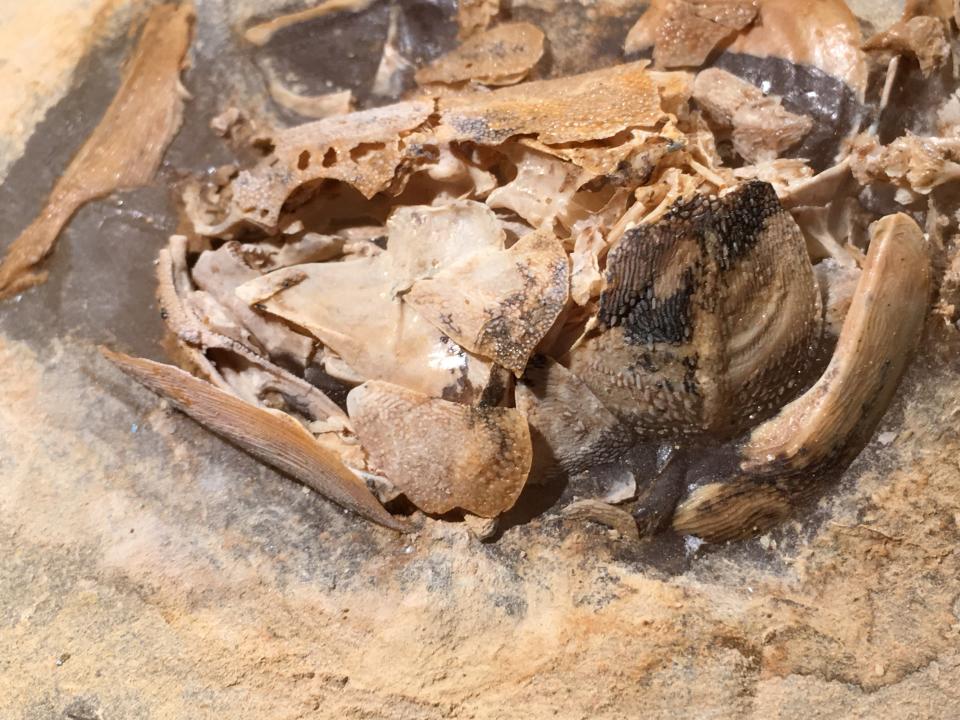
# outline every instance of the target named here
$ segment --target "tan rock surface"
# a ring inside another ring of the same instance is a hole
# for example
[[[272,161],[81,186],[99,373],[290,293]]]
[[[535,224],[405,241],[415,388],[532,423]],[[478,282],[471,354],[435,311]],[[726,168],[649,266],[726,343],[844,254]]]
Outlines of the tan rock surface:
[[[690,717],[809,718],[950,718],[960,698],[960,593],[958,545],[960,509],[958,337],[939,334],[935,320],[925,355],[914,365],[882,430],[898,433],[887,446],[875,440],[820,507],[780,533],[684,559],[683,548],[655,547],[638,557],[597,527],[576,531],[550,516],[508,531],[494,544],[480,544],[463,525],[429,521],[415,537],[402,537],[356,520],[217,440],[130,383],[87,347],[56,341],[42,354],[7,338],[0,346],[0,578],[0,646],[14,648],[0,668],[0,717],[52,717],[73,706],[107,717],[204,717],[582,718],[661,717],[683,709]]]

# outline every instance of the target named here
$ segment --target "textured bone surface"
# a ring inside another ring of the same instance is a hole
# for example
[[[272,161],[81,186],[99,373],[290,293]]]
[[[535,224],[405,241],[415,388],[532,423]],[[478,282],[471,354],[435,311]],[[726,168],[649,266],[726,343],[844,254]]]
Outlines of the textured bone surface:
[[[730,435],[776,409],[786,392],[799,390],[800,379],[810,363],[821,333],[820,297],[805,250],[805,242],[794,220],[781,208],[770,184],[752,181],[718,200],[701,196],[675,205],[660,221],[628,230],[610,252],[596,328],[570,354],[568,365],[612,411],[644,437],[674,437],[704,435]]]
[[[286,413],[255,407],[175,367],[104,350],[104,355],[126,373],[172,402],[179,408],[202,424],[236,443],[252,454],[293,476],[319,493],[377,523],[395,530],[405,529],[403,522],[391,516],[379,503],[360,480],[342,464],[338,457],[325,448],[302,426]]]
[[[630,53],[640,52],[653,46],[653,58],[658,67],[697,67],[703,64],[711,52],[721,43],[749,25],[757,15],[759,0],[654,0],[629,32],[625,42],[625,52]]]
[[[467,350],[490,359],[520,375],[533,351],[557,320],[567,301],[569,292],[569,268],[565,250],[550,231],[538,230],[524,236],[508,250],[475,253],[414,284],[404,300],[449,337]]]
[[[308,331],[330,348],[363,378],[384,380],[438,397],[458,398],[468,402],[477,399],[490,379],[490,364],[467,353],[434,327],[413,308],[393,296],[389,256],[383,255],[334,263],[312,263],[279,270],[246,283],[237,290],[238,296],[250,305],[259,307]]]
[[[491,145],[513,136],[531,134],[546,143],[558,143],[599,140],[610,137],[629,127],[650,127],[663,117],[657,87],[645,69],[648,64],[645,60],[568,77],[531,82],[486,93],[478,93],[442,98],[439,103],[443,123],[449,139],[469,139]]]
[[[851,148],[850,167],[856,178],[863,184],[878,181],[894,183],[900,187],[926,195],[938,186],[960,180],[960,138],[923,137],[910,134],[898,138],[886,145],[881,145],[877,137],[865,134],[855,138]]]
[[[873,225],[871,244],[859,283],[831,361],[818,382],[768,421],[755,428],[740,451],[740,472],[727,482],[711,483],[698,488],[678,507],[673,524],[677,530],[718,541],[742,537],[782,519],[798,501],[814,492],[824,473],[839,465],[840,469],[863,448],[886,409],[921,334],[928,309],[931,286],[930,252],[920,227],[905,213],[885,217]]]
[[[232,184],[233,194],[227,204],[225,218],[215,226],[206,228],[206,232],[224,232],[242,221],[269,228],[275,227],[281,208],[292,192],[303,185],[323,179],[339,180],[353,186],[368,198],[390,184],[401,158],[399,139],[401,133],[414,129],[426,120],[433,110],[433,103],[418,101],[396,104],[343,116],[339,115],[280,131],[272,137],[274,151],[252,170],[243,170]]]
[[[458,508],[482,517],[494,517],[513,505],[524,485],[530,469],[532,455],[529,430],[522,414],[516,408],[472,407],[433,398],[387,383],[371,381],[352,390],[348,397],[348,412],[372,464],[418,507],[428,513],[445,513]]]
[[[457,83],[471,80],[488,85],[509,85],[520,81],[542,57],[544,48],[544,35],[538,27],[526,22],[502,23],[490,29],[473,35],[458,48],[417,71],[416,78],[418,83]]]
[[[537,357],[530,364],[515,390],[517,407],[526,417],[531,429],[534,455],[534,467],[531,477],[542,481],[558,471],[574,474],[616,458],[633,444],[633,435],[594,395],[584,382],[561,365],[545,357]]]

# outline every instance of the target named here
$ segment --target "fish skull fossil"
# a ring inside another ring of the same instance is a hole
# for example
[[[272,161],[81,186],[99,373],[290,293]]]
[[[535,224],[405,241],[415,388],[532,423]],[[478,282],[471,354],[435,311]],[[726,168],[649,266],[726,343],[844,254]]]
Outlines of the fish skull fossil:
[[[580,497],[598,490],[589,511],[646,535],[668,527],[717,541],[747,535],[776,521],[860,451],[884,410],[921,331],[930,293],[931,270],[923,233],[908,215],[890,215],[873,224],[871,244],[831,362],[814,384],[824,329],[821,295],[801,231],[769,183],[735,178],[773,178],[787,207],[823,208],[851,177],[850,159],[817,176],[803,162],[772,160],[764,167],[722,168],[708,129],[682,110],[693,91],[690,74],[652,72],[640,61],[581,75],[474,93],[410,101],[278,131],[271,154],[211,194],[189,186],[183,197],[200,253],[191,269],[186,235],[174,240],[159,261],[162,314],[193,367],[211,380],[202,389],[181,370],[113,354],[112,360],[203,423],[349,509],[390,528],[405,524],[379,504],[402,494],[421,510],[440,517],[453,509],[492,519],[512,507],[526,484],[565,478]],[[331,379],[353,384],[344,411],[307,379],[317,366]]]
[[[350,420],[335,407],[314,403],[333,424],[351,422],[362,444],[398,486],[405,478],[418,487],[407,492],[427,512],[440,513],[459,506],[490,518],[512,506],[524,485],[567,478],[581,492],[586,478],[605,491],[604,497],[570,505],[569,514],[627,527],[635,521],[640,536],[668,528],[717,541],[749,536],[781,519],[860,452],[883,413],[922,330],[931,287],[930,257],[921,229],[905,214],[888,215],[874,224],[866,261],[829,366],[805,392],[823,337],[821,298],[800,230],[768,184],[754,180],[719,198],[701,195],[677,203],[658,221],[628,229],[610,251],[598,310],[579,341],[562,357],[533,356],[515,388],[516,409],[454,403],[380,381],[364,382],[349,395]],[[362,483],[335,460],[338,446],[317,448],[308,433],[282,412],[251,407],[247,413],[222,380],[216,388],[168,366],[109,353],[116,363],[198,420],[343,505],[383,525],[401,530],[403,522],[385,512]],[[237,353],[259,365],[282,395],[301,396],[304,384],[221,336],[195,342]],[[450,465],[444,467],[423,427],[440,418],[437,438]],[[283,273],[303,274],[295,268],[262,278],[271,289],[295,287]],[[632,501],[632,520],[624,509],[597,500]],[[168,292],[165,312],[171,313],[176,297]],[[212,333],[180,331],[181,338]],[[456,502],[460,490],[473,504]]]

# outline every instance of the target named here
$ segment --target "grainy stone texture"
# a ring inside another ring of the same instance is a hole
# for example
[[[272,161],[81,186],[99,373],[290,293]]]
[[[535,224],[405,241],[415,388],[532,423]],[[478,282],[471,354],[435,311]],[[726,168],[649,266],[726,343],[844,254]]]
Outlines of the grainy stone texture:
[[[823,501],[786,527],[749,543],[695,550],[669,538],[636,552],[598,527],[564,524],[550,513],[508,529],[495,542],[479,543],[463,524],[428,521],[415,536],[402,537],[357,520],[210,435],[117,372],[94,349],[98,342],[161,357],[149,264],[171,220],[161,184],[80,211],[53,260],[51,282],[0,308],[0,718],[208,718],[611,718],[955,718],[960,692],[960,331],[931,316],[923,345],[874,441]],[[41,187],[65,165],[70,150],[38,143],[36,134],[0,189],[0,247],[10,241],[41,201]],[[110,95],[69,95],[36,131],[55,136],[68,110]],[[209,141],[190,131],[170,151],[178,159]]]
[[[37,349],[7,338],[0,347],[0,646],[10,648],[0,665],[0,717],[215,717],[317,717],[462,718],[664,716],[681,709],[690,717],[809,718],[816,707],[823,717],[950,718],[960,698],[960,561],[960,478],[958,338],[931,323],[930,350],[919,357],[881,430],[898,433],[890,445],[873,444],[818,509],[779,533],[683,559],[666,547],[640,558],[596,528],[568,529],[549,516],[509,531],[495,544],[479,544],[463,525],[428,522],[415,537],[399,537],[356,520],[220,442],[125,379],[84,343],[55,340]]]

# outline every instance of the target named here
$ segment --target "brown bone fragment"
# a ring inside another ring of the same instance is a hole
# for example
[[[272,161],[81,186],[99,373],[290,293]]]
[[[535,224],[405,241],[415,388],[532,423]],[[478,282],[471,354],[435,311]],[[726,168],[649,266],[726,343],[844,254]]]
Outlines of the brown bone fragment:
[[[159,5],[151,11],[119,89],[97,127],[77,153],[54,187],[42,212],[10,246],[0,265],[0,298],[12,295],[45,281],[47,272],[32,269],[50,253],[62,228],[82,205],[119,189],[129,189],[149,182],[159,165],[167,146],[179,128],[182,118],[183,96],[178,77],[190,41],[193,10],[189,2],[178,7],[169,4]]]
[[[770,420],[754,429],[740,451],[740,470],[732,480],[699,486],[678,508],[672,524],[674,528],[715,542],[751,535],[784,517],[796,503],[814,492],[824,471],[844,466],[863,448],[890,402],[911,353],[918,342],[929,306],[932,270],[928,248],[918,225],[906,214],[885,216],[872,227],[872,238],[859,284],[830,364],[817,383]]]

